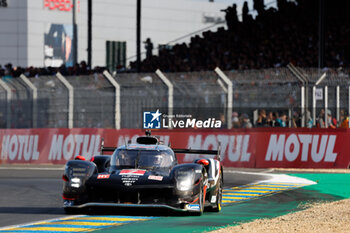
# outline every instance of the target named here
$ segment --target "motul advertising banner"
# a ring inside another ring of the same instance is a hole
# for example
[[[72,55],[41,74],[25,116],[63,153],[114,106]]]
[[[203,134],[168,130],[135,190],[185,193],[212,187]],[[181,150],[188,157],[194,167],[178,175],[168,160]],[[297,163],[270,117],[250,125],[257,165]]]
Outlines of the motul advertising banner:
[[[220,142],[221,148],[221,159],[225,167],[238,167],[261,168],[275,167],[292,168],[348,168],[350,163],[350,130],[342,129],[294,129],[272,128],[259,128],[248,130],[167,130],[153,131],[153,135],[159,135],[161,140],[167,145],[171,143],[172,148],[213,149],[217,149]],[[135,142],[137,137],[144,135],[144,131],[136,129],[124,129],[120,130],[108,129],[20,129],[0,130],[0,149],[1,153],[0,164],[28,163],[33,164],[63,164],[78,155],[82,155],[87,159],[99,154],[102,137],[106,147],[123,145],[129,141]],[[208,157],[203,155],[186,154],[182,155],[178,154],[178,158],[181,163],[192,162],[195,158]]]

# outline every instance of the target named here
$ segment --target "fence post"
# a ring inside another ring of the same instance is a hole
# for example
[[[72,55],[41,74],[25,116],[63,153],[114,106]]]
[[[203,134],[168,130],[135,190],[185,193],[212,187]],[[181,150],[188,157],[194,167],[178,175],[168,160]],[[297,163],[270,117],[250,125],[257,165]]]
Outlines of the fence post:
[[[215,71],[218,75],[227,85],[228,86],[227,91],[228,104],[227,104],[228,109],[227,114],[227,121],[228,129],[231,129],[232,127],[232,119],[233,95],[233,85],[231,80],[224,74],[220,68],[216,67],[215,70]]]
[[[316,82],[313,87],[312,98],[313,96],[313,124],[315,127],[316,123],[316,89],[317,85],[319,85],[326,77],[326,73],[323,73],[320,77]]]
[[[103,73],[103,74],[106,78],[115,88],[115,118],[114,116],[115,127],[116,129],[120,129],[121,125],[121,121],[120,104],[120,86],[117,82],[107,70],[106,69]]]
[[[158,69],[157,69],[155,73],[157,74],[157,75],[164,83],[168,88],[168,115],[171,116],[173,115],[173,85],[167,77]],[[170,126],[169,124],[169,128],[172,128],[171,124]],[[171,120],[171,117],[169,117],[169,120]]]
[[[32,120],[32,124],[33,128],[37,128],[37,100],[38,96],[37,87],[35,87],[33,83],[23,74],[21,74],[20,77],[24,82],[32,91],[33,104],[32,109],[32,115],[33,119]]]
[[[305,88],[303,85],[301,88],[301,114],[302,118],[301,123],[301,127],[305,127]]]
[[[339,123],[340,117],[340,87],[339,84],[336,88],[336,116],[337,124]]]
[[[11,88],[1,79],[0,80],[0,86],[2,86],[5,90],[7,94],[7,121],[6,126],[7,128],[11,128],[11,106],[12,92]]]
[[[312,118],[313,120],[313,126],[317,125],[316,124],[316,86],[313,86],[312,90],[312,94],[313,106],[312,104],[313,112]]]
[[[324,91],[325,89],[325,94],[324,92],[325,98],[325,128],[328,128],[328,117],[327,113],[328,107],[328,86],[325,86]]]
[[[56,75],[56,76],[63,84],[68,90],[69,99],[68,100],[68,109],[69,107],[68,116],[68,128],[73,128],[74,110],[74,89],[73,87],[59,71]]]

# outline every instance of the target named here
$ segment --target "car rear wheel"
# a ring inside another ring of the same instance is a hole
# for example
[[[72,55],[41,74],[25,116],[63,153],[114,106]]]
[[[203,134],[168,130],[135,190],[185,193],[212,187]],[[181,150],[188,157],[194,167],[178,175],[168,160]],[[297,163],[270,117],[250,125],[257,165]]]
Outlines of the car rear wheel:
[[[222,192],[223,188],[222,188],[223,186],[222,177],[220,176],[219,178],[217,190],[216,195],[216,201],[215,206],[213,206],[212,210],[215,212],[219,212],[221,211],[222,201],[222,196],[223,190]]]
[[[199,211],[194,213],[194,215],[199,216],[203,214],[204,210],[204,200],[205,202],[204,197],[205,199],[204,191],[204,187],[203,182],[201,182],[200,187],[199,200],[198,198]]]

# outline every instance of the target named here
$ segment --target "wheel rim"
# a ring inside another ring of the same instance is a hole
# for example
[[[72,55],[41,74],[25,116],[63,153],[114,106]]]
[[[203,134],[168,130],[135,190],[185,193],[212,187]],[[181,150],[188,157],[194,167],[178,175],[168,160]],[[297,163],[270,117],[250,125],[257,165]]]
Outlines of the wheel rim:
[[[203,187],[201,187],[200,191],[199,202],[200,208],[200,212],[203,212],[203,196],[204,198],[203,191]]]
[[[221,210],[222,198],[222,179],[220,179],[218,194],[217,201],[217,207],[219,211]]]

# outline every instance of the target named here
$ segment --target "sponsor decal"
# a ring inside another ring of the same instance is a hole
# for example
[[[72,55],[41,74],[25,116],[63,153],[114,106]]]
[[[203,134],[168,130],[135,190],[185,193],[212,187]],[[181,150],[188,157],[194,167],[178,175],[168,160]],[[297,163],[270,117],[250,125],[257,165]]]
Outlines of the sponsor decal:
[[[163,176],[157,176],[152,175],[148,176],[149,181],[150,180],[154,180],[161,181],[163,180]]]
[[[75,155],[84,154],[84,157],[88,160],[94,155],[98,153],[100,146],[100,135],[76,134],[77,135],[69,134],[65,136],[62,134],[54,134],[51,141],[51,145],[48,158],[50,160],[59,160],[63,159],[68,160],[72,159]]]
[[[195,173],[201,173],[203,171],[199,170],[195,170]]]
[[[37,135],[18,135],[14,134],[16,135],[7,135],[3,136],[1,150],[1,158],[4,159],[9,159],[10,161],[17,160],[27,161],[34,160],[38,160],[39,158],[40,152],[39,154],[38,148],[39,136]]]
[[[267,128],[263,130],[253,129],[246,131],[231,131],[227,130],[213,131],[200,130],[196,131],[159,131],[153,134],[160,136],[160,140],[166,145],[171,142],[178,148],[189,148],[206,150],[217,149],[221,142],[221,161],[223,166],[230,167],[248,167],[265,168],[269,167],[312,168],[348,168],[350,161],[348,154],[350,147],[349,141],[350,135],[350,129],[339,129],[333,130],[312,128],[308,130],[300,129],[279,129]],[[77,155],[83,154],[87,161],[94,155],[100,154],[100,141],[103,136],[106,146],[119,146],[130,140],[135,143],[137,137],[145,135],[138,129],[123,129],[119,130],[109,129],[77,129],[12,129],[0,130],[0,164],[13,164],[17,163],[28,164],[64,164]],[[196,159],[213,158],[207,155],[187,154],[178,157],[179,163],[192,162]],[[84,171],[79,169],[69,170],[70,177],[80,177],[85,175]],[[215,165],[220,168],[220,163]],[[124,171],[125,175],[131,175]],[[164,114],[160,117],[165,118]]]
[[[130,186],[134,184],[139,178],[139,176],[138,175],[134,176],[136,175],[126,175],[128,176],[123,176],[121,179],[123,184],[126,186]]]
[[[265,157],[265,161],[286,161],[293,162],[299,157],[302,162],[306,162],[311,160],[316,163],[318,163],[322,161],[327,162],[335,162],[338,154],[333,151],[335,146],[337,135],[322,135],[300,134],[292,134],[287,137],[284,133],[279,135],[275,134],[271,134],[270,138],[267,151]]]
[[[71,168],[70,171],[70,176],[73,177],[80,177],[85,176],[87,169],[85,168]]]
[[[97,177],[97,179],[109,179],[110,175],[111,174],[99,174]]]
[[[48,8],[50,10],[56,10],[69,12],[70,11],[73,9],[73,0],[44,0],[44,8]],[[79,12],[80,5],[80,1],[78,0],[77,1],[77,9]]]
[[[199,212],[200,209],[199,204],[188,204],[187,207],[188,210],[198,210]]]
[[[146,170],[138,169],[124,169],[118,174],[123,175],[133,175],[140,176],[145,175],[143,174],[147,171]]]
[[[202,149],[217,148],[219,141],[221,144],[222,158],[231,162],[249,162],[250,160],[251,154],[249,146],[252,143],[249,134],[242,134],[230,135],[220,134],[216,135],[214,134],[210,134],[206,136],[204,135],[198,134],[196,135],[190,135],[188,138],[186,148],[200,148]],[[193,154],[186,154],[184,157],[184,162],[191,162],[196,159],[203,158],[199,155]]]
[[[216,202],[216,196],[215,195],[211,197],[211,201],[209,202],[214,203]]]

